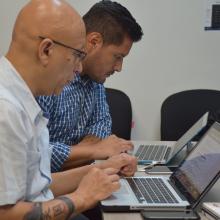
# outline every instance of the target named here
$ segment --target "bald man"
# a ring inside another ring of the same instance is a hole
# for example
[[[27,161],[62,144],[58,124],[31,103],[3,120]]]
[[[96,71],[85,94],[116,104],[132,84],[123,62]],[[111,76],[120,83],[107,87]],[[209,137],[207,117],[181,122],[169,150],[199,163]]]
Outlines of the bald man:
[[[86,55],[84,51],[85,37],[85,28],[82,19],[74,9],[64,1],[52,0],[32,0],[20,11],[15,24],[11,44],[8,52],[5,57],[0,57],[0,137],[0,215],[1,220],[17,219],[15,220],[66,219],[74,217],[79,213],[95,205],[98,201],[108,197],[111,193],[119,188],[119,177],[116,173],[120,171],[129,176],[134,173],[136,163],[135,159],[125,154],[113,157],[100,164],[87,166],[50,175],[50,166],[51,153],[49,149],[49,139],[47,125],[48,120],[41,110],[34,97],[38,95],[44,95],[59,94],[64,86],[74,78],[74,72],[82,70],[81,62]]]

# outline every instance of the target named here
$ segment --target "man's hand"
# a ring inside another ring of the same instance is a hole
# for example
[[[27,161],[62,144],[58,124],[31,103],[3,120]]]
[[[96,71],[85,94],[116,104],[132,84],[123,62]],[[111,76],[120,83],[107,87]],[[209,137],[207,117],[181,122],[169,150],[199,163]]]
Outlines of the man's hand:
[[[102,140],[90,146],[93,151],[93,157],[96,159],[105,159],[112,156],[117,155],[121,153],[129,151],[133,149],[133,145],[132,142],[118,137],[114,135],[112,135],[107,138]]]
[[[133,176],[137,169],[137,161],[136,157],[128,155],[129,154],[123,153],[122,154],[113,156],[107,160],[102,162],[96,165],[99,166],[97,167],[104,168],[111,167],[119,170],[122,175],[127,176]]]
[[[78,144],[71,147],[69,156],[67,160],[65,162],[62,168],[64,170],[70,169],[73,168],[91,163],[91,161],[96,160],[101,160],[106,159],[112,156],[120,154],[123,152],[129,151],[133,149],[133,145],[131,141],[128,141],[118,137],[114,135],[112,135],[107,138],[102,140],[97,138],[93,136],[89,136],[82,141]]]
[[[120,187],[119,179],[121,178],[116,174],[120,171],[117,169],[111,168],[103,169],[103,170],[96,168],[92,168],[92,170],[85,176],[84,176],[77,189],[74,193],[75,197],[77,195],[81,198],[81,202],[80,206],[82,204],[84,205],[83,209],[85,210],[90,208],[94,206],[97,202],[102,200],[110,196],[113,192],[118,190]]]

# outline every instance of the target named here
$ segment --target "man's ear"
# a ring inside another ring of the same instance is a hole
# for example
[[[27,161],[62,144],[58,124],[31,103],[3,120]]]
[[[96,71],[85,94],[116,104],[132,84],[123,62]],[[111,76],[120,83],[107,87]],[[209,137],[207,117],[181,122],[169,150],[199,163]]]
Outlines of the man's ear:
[[[87,35],[87,50],[90,51],[97,48],[101,48],[103,45],[103,38],[101,34],[97,32],[92,32],[88,34]]]
[[[38,48],[38,55],[40,60],[44,67],[45,66],[47,65],[49,61],[49,57],[50,57],[53,51],[53,47],[54,45],[53,41],[50,41],[52,40],[45,38],[47,39],[42,40]]]

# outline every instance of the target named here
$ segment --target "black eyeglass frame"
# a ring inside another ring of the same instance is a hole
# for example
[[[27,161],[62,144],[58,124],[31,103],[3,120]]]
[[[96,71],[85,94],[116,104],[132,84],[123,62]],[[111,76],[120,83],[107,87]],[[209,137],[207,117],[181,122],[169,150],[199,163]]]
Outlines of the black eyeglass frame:
[[[77,56],[80,60],[80,61],[84,60],[87,55],[87,53],[78,49],[71,47],[60,42],[52,39],[50,38],[47,39],[49,39],[54,43],[58,45],[62,46],[66,48],[71,49],[75,52],[72,53]],[[43,40],[47,38],[47,37],[39,36],[38,37]]]

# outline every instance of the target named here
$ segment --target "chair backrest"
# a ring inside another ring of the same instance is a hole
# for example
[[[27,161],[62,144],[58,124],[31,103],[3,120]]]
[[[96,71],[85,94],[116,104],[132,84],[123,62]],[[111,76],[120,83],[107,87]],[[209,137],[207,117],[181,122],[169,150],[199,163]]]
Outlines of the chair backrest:
[[[220,109],[220,91],[216,90],[200,89],[196,89],[194,90],[188,90],[180,92],[174,94],[169,96],[162,104],[161,111],[161,140],[165,140],[176,141],[206,112],[209,111],[212,116],[216,114]],[[199,138],[197,137],[195,140]]]
[[[112,133],[118,136],[119,137],[129,140],[131,136],[131,132],[132,114],[132,109],[130,100],[128,96],[123,92],[119,90],[110,88],[106,88],[106,93],[107,103],[109,104],[110,114],[112,118]]]

